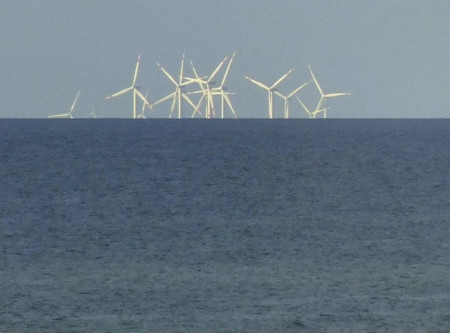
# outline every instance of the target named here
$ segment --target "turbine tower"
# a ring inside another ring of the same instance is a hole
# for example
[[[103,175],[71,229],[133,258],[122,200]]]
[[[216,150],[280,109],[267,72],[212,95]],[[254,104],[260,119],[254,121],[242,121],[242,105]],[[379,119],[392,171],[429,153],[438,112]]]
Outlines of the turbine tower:
[[[289,102],[292,97],[299,91],[309,83],[310,82],[306,82],[301,85],[296,89],[289,94],[288,95],[284,95],[277,91],[274,93],[283,99],[284,99],[284,115],[285,119],[288,119],[289,117]]]
[[[73,118],[72,113],[74,109],[78,98],[80,93],[80,90],[79,90],[75,98],[69,111],[70,112],[65,113],[52,115],[48,116],[48,118],[68,118],[72,119]]]
[[[275,90],[276,90],[278,86],[293,70],[294,69],[290,69],[290,70],[278,79],[275,83],[270,86],[268,86],[247,76],[245,76],[245,78],[253,83],[258,86],[268,91],[268,102],[269,118],[273,120],[273,94]]]
[[[322,108],[322,106],[325,102],[327,98],[331,98],[335,97],[351,95],[351,93],[328,93],[326,95],[323,91],[316,78],[312,71],[311,66],[309,66],[309,70],[317,88],[321,96],[321,97],[316,107],[315,111],[317,111]],[[327,118],[326,107],[323,112],[324,114],[324,118]]]
[[[184,59],[184,54],[182,58],[179,78],[178,83],[158,62],[157,64],[158,66],[166,76],[176,87],[175,91],[155,102],[152,106],[154,106],[167,100],[172,98],[172,103],[169,118],[172,118],[175,107],[178,103],[178,118],[180,119],[182,116],[182,99],[186,100],[195,110],[195,105],[183,90],[186,86],[196,81],[191,79],[183,81],[184,77],[183,75]]]
[[[152,107],[144,96],[140,91],[138,86],[136,84],[138,73],[140,61],[140,56],[139,54],[138,59],[136,65],[133,79],[132,84],[131,86],[106,97],[106,99],[110,99],[126,93],[130,91],[134,92],[133,93],[133,119],[137,119],[136,103],[137,105],[137,97],[139,97],[145,105],[151,109],[152,109]]]

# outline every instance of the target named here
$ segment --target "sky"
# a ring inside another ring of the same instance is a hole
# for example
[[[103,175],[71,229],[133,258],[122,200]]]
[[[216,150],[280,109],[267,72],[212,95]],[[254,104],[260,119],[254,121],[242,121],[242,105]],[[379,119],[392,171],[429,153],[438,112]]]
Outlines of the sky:
[[[0,118],[42,118],[69,110],[77,91],[81,91],[73,116],[77,118],[89,118],[93,109],[101,118],[128,118],[132,116],[132,94],[124,95],[105,101],[106,96],[130,86],[138,55],[141,59],[138,81],[143,93],[147,90],[150,104],[174,91],[174,86],[156,64],[160,64],[175,77],[179,74],[181,58],[185,55],[185,75],[193,76],[189,61],[193,62],[200,75],[209,75],[224,57],[236,53],[226,84],[233,105],[239,118],[268,118],[267,92],[244,78],[246,76],[270,85],[290,69],[295,69],[279,86],[278,91],[286,95],[305,82],[311,81],[310,65],[325,93],[349,92],[353,95],[327,99],[328,118],[450,118],[450,0],[382,0],[378,1],[344,0],[143,0],[2,0],[0,11]],[[312,81],[297,94],[311,110],[315,108],[320,96]],[[145,112],[147,118],[169,116],[170,102],[164,102]],[[305,118],[306,114],[295,99],[290,103],[290,117]],[[274,117],[283,117],[283,101],[275,96]],[[193,110],[183,105],[185,116],[189,116]]]

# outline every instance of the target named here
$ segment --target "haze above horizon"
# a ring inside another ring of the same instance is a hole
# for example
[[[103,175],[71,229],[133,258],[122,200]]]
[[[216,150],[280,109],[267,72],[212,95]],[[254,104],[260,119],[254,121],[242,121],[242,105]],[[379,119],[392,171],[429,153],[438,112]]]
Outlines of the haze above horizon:
[[[442,0],[430,1],[406,0],[373,2],[354,0],[342,2],[330,0],[306,1],[301,0],[219,1],[133,1],[82,0],[25,2],[4,0],[0,14],[0,83],[0,118],[43,118],[68,112],[78,91],[82,90],[72,115],[76,118],[89,118],[94,110],[97,117],[132,117],[132,97],[129,93],[107,101],[105,97],[129,86],[132,82],[137,56],[141,55],[138,83],[143,93],[148,89],[148,99],[151,104],[174,91],[174,85],[156,64],[161,64],[175,79],[179,75],[181,58],[185,54],[185,75],[193,77],[190,60],[200,75],[209,75],[223,59],[237,51],[225,87],[236,94],[228,96],[239,118],[268,118],[267,92],[245,79],[246,75],[269,86],[290,69],[295,69],[278,87],[280,94],[287,95],[303,83],[311,80],[309,65],[326,93],[351,92],[352,96],[327,100],[328,118],[450,118],[449,84],[450,80],[449,44],[450,28],[450,2]],[[311,83],[297,93],[312,110],[321,96]],[[153,112],[146,111],[147,117],[166,118],[169,114],[172,103],[166,102],[156,106]],[[293,99],[289,107],[290,118],[305,118],[306,114],[299,103]],[[274,94],[274,113],[277,118],[283,117],[284,100]]]

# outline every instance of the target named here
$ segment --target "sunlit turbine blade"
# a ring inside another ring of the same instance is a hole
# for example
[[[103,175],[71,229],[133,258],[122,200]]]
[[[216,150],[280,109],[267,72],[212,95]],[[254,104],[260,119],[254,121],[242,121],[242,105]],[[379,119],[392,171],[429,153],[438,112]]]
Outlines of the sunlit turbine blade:
[[[75,106],[81,90],[79,90],[76,96],[70,109],[69,114],[71,114],[71,113],[74,109]]]
[[[195,110],[196,106],[192,101],[187,95],[188,94],[182,93],[182,95],[183,99],[187,101]]]
[[[329,108],[323,108],[318,110],[317,110],[311,113],[312,117],[312,118],[316,118],[316,117],[319,113],[323,112],[326,118],[326,110],[331,109]]]
[[[183,75],[184,63],[184,59],[185,55],[183,53],[182,57],[180,69],[179,84],[180,86],[183,82]]]
[[[228,57],[227,55],[216,68],[210,76],[208,80],[208,82],[211,82],[217,73],[221,68],[227,59]]]
[[[345,96],[352,95],[351,93],[329,93],[331,94],[327,94],[323,95],[324,98],[328,98],[341,96]]]
[[[104,99],[110,99],[123,94],[133,89],[133,87],[129,87],[127,88],[126,88],[109,96],[108,96]]]
[[[200,87],[200,89],[204,90],[205,89],[203,85],[204,83],[206,86],[206,77],[202,78],[200,78],[198,74],[192,61],[191,62],[191,66],[193,71],[196,78],[195,80],[197,81]],[[190,77],[189,79],[191,79]],[[192,80],[194,80],[193,78]]]
[[[152,107],[152,108],[157,105],[171,98],[173,98],[176,93],[177,92],[173,92],[157,101],[151,105]]]
[[[227,67],[222,80],[220,87],[223,87],[227,78],[232,63],[236,54],[236,51],[235,51],[230,59],[230,60]]]
[[[311,66],[309,64],[309,70],[312,77],[318,90],[320,94],[323,98],[324,94],[321,87],[320,86],[314,74],[313,74]]]
[[[272,90],[276,88],[289,74],[294,70],[292,69],[290,69],[290,70],[277,80],[270,88]]]
[[[226,93],[223,93],[223,97],[227,103],[233,114],[236,119],[237,117],[236,113],[233,107],[229,98]]]
[[[308,115],[308,117],[312,117],[310,116],[312,115],[310,111],[306,106],[301,100],[299,97],[296,97],[296,98],[303,108]]]
[[[204,100],[207,95],[204,93],[197,104],[197,105],[192,115],[192,118],[194,118],[196,114],[196,113],[200,113],[202,115],[201,111],[199,111],[202,104]]]
[[[152,107],[148,101],[147,100],[146,96],[143,95],[139,90],[135,88],[135,92],[142,101],[145,104],[143,105],[147,105],[151,110],[152,108]]]
[[[323,104],[324,104],[324,103],[326,99],[323,97],[321,97],[315,109],[315,111],[321,109]]]
[[[147,106],[148,102],[146,104],[143,100],[142,106],[141,113],[137,115],[137,118],[140,119],[144,119],[146,118],[144,114],[146,106]],[[146,93],[144,97],[147,102],[148,91],[147,89],[146,92]],[[149,106],[150,108],[152,107],[150,106]]]
[[[140,57],[142,56],[138,55],[137,63],[136,64],[135,71],[133,79],[132,87],[135,87],[138,73],[140,61]]]
[[[270,87],[269,87],[262,83],[251,78],[247,76],[245,76],[246,79],[259,86],[266,90],[270,90]]]
[[[174,94],[173,101],[172,99],[171,109],[169,114],[169,118],[172,118],[174,110],[175,110],[175,108],[177,100],[177,94]]]
[[[274,91],[274,93],[278,96],[283,99],[287,99],[287,96],[284,95],[277,91]]]
[[[158,66],[163,72],[170,80],[175,86],[178,86],[178,84],[172,76],[158,63],[157,64]]]
[[[51,115],[47,117],[49,118],[70,118],[70,114],[68,113],[64,113],[62,114]]]
[[[307,85],[308,85],[309,82],[305,82],[307,83],[304,83],[288,95],[286,97],[289,99],[293,96],[299,91]]]

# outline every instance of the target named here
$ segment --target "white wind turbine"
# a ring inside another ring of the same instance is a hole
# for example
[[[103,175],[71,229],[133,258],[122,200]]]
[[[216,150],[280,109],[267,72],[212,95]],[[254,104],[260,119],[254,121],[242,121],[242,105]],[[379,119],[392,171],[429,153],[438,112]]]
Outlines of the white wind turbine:
[[[351,93],[329,93],[325,94],[319,84],[315,76],[312,71],[311,66],[309,66],[310,73],[321,96],[321,97],[316,107],[316,111],[320,109],[328,97],[329,98],[351,95]],[[323,112],[324,114],[324,118],[327,118],[326,107]]]
[[[296,97],[296,98],[303,108],[307,114],[308,116],[308,118],[316,118],[317,114],[319,114],[321,112],[325,112],[325,111],[330,108],[325,108],[317,110],[311,112],[301,100],[299,97]]]
[[[69,111],[70,112],[65,113],[52,115],[48,116],[48,118],[68,118],[72,119],[73,118],[72,113],[74,109],[78,98],[80,93],[80,90],[79,90],[75,98]]]
[[[222,120],[224,117],[224,113],[225,101],[227,104],[234,116],[234,118],[238,118],[235,111],[228,96],[230,94],[234,94],[229,92],[228,92],[226,88],[225,87],[225,83],[232,63],[236,54],[236,50],[230,59],[230,60],[226,69],[221,83],[219,87],[215,88],[213,88],[213,94],[217,94],[217,95],[221,96],[221,116]]]
[[[184,61],[184,54],[182,57],[180,73],[178,83],[158,62],[157,65],[162,71],[176,87],[175,91],[155,102],[152,106],[154,106],[171,98],[172,98],[172,103],[169,118],[172,118],[173,112],[178,103],[178,118],[180,119],[182,116],[182,99],[186,100],[195,110],[195,105],[187,95],[187,94],[183,92],[184,88],[195,81],[190,79],[183,81],[184,77],[183,75]]]
[[[289,117],[289,102],[292,97],[296,94],[304,87],[310,82],[306,82],[301,85],[289,94],[288,95],[284,95],[277,91],[274,93],[283,99],[284,99],[284,115],[285,119],[288,119]]]
[[[189,94],[197,94],[201,93],[202,95],[191,117],[195,117],[196,113],[200,112],[199,109],[205,99],[207,103],[206,107],[205,116],[207,118],[211,118],[211,116],[215,114],[213,99],[213,95],[222,95],[219,90],[212,91],[215,89],[211,86],[216,82],[213,81],[215,77],[222,67],[226,61],[228,57],[225,57],[206,80],[203,78],[199,77],[194,66],[192,62],[191,63],[192,68],[196,79],[190,79],[193,81],[197,81],[201,90],[192,92]],[[229,100],[228,96],[224,97],[224,98]],[[225,91],[223,95],[226,95]],[[231,105],[231,102],[228,104]]]
[[[110,99],[126,93],[130,91],[134,92],[133,93],[133,119],[137,118],[136,103],[137,105],[137,97],[139,97],[145,105],[151,109],[152,107],[144,96],[140,91],[138,86],[136,84],[138,73],[140,61],[140,56],[139,54],[138,59],[136,65],[133,79],[132,84],[131,86],[106,97],[106,99]]]
[[[268,100],[269,118],[272,119],[273,117],[273,93],[277,88],[280,83],[294,70],[290,68],[290,70],[278,79],[275,83],[270,86],[268,86],[247,76],[244,77],[247,79],[258,86],[268,91]]]

